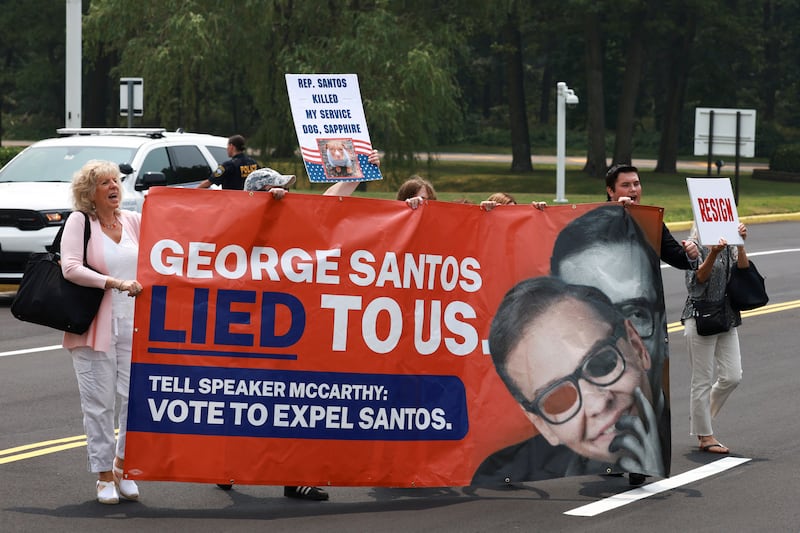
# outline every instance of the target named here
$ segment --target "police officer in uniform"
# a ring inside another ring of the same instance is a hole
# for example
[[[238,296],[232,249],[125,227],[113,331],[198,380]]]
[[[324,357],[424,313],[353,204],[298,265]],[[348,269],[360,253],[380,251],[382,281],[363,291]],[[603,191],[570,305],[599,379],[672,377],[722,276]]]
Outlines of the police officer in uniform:
[[[257,162],[244,153],[245,145],[245,140],[243,136],[239,135],[233,135],[228,139],[227,154],[230,158],[217,167],[212,176],[199,184],[197,188],[209,188],[212,184],[221,185],[222,189],[243,190],[244,186],[245,180],[249,174],[258,168]]]

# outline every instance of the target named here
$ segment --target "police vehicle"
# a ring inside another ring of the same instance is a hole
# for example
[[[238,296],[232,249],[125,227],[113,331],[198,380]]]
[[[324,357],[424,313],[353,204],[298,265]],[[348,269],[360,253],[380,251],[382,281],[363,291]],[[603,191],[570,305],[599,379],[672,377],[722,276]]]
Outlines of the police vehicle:
[[[36,142],[21,152],[0,170],[0,282],[19,282],[30,253],[45,252],[73,208],[70,185],[73,174],[89,160],[98,159],[120,163],[123,193],[122,208],[141,211],[146,189],[151,183],[192,187],[209,177],[218,164],[227,159],[227,138],[203,134],[186,133],[181,130],[169,132],[162,128],[62,128],[57,131],[60,137]]]

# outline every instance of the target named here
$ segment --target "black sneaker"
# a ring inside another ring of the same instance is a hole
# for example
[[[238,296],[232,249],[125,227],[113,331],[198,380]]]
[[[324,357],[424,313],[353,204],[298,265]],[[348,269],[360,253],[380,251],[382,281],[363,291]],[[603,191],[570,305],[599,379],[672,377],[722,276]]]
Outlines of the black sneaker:
[[[639,473],[629,473],[629,486],[639,486],[645,483],[646,477],[648,477],[643,474]]]
[[[325,501],[329,499],[329,494],[324,490],[317,487],[309,486],[284,486],[284,497],[317,501]]]
[[[217,484],[218,487],[223,490],[227,491],[231,490],[233,485],[231,484]]]

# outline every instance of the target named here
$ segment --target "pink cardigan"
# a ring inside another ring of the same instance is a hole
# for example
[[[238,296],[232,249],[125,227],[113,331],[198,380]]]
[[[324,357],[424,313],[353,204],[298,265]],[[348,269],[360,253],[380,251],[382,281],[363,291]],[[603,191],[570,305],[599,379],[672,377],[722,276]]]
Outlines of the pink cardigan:
[[[104,288],[108,276],[103,252],[104,248],[102,228],[98,220],[90,216],[91,235],[87,247],[87,261],[97,272],[83,266],[83,243],[85,220],[83,213],[77,211],[70,214],[65,224],[61,244],[61,267],[64,278],[82,286]],[[110,348],[112,328],[111,320],[112,306],[111,289],[107,289],[103,298],[97,315],[86,332],[81,335],[65,332],[62,347],[69,349],[81,346],[87,346],[97,351],[107,352]],[[141,222],[141,215],[136,212],[121,210],[119,216],[120,220],[138,246]]]

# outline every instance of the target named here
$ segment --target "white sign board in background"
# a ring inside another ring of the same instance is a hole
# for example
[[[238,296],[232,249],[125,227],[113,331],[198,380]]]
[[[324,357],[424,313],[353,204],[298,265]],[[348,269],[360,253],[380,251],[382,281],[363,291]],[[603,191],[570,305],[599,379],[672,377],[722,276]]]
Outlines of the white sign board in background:
[[[139,117],[143,116],[143,78],[120,78],[120,112],[121,116],[127,116],[129,108],[129,93],[132,93],[132,102],[133,116]]]
[[[695,120],[694,156],[709,155],[710,125],[711,110],[713,113],[713,128],[712,155],[736,156],[736,127],[737,111],[739,115],[739,156],[753,158],[755,156],[756,110],[751,109],[697,108]]]
[[[691,200],[695,223],[697,227],[701,244],[705,246],[711,246],[719,244],[719,239],[724,238],[729,245],[745,244],[738,232],[739,218],[730,180],[726,178],[686,178],[689,195]]]
[[[285,74],[287,88],[295,127],[307,173],[312,182],[365,181],[382,179],[379,168],[367,162],[372,147],[363,109],[357,74]]]

